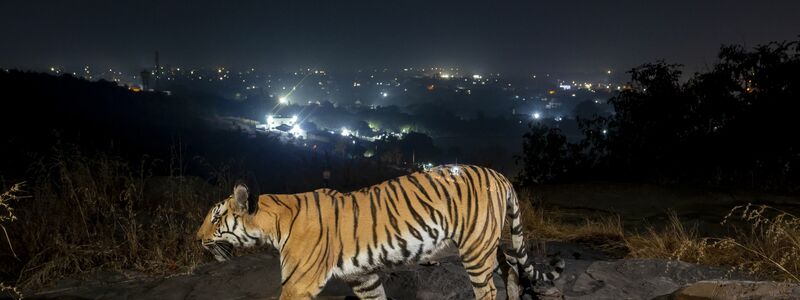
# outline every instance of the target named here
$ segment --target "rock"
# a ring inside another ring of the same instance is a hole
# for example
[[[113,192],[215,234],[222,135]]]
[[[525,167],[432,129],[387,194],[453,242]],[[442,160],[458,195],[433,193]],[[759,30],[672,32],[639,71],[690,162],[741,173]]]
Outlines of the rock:
[[[539,299],[702,299],[716,288],[709,283],[717,282],[729,283],[731,279],[744,280],[748,278],[729,278],[727,270],[681,262],[652,259],[613,259],[576,245],[554,243],[548,245],[547,253],[560,253],[567,263],[563,275],[553,283],[539,283],[532,289]],[[269,254],[255,254],[235,258],[225,263],[210,263],[199,267],[191,273],[164,277],[149,277],[139,275],[102,273],[97,276],[80,279],[65,280],[46,291],[26,292],[30,299],[250,299],[274,299],[280,295],[280,280],[279,259]],[[439,266],[409,265],[386,270],[381,275],[388,296],[395,299],[473,299],[473,292],[466,273],[457,256],[447,255],[437,259]],[[800,288],[775,283],[744,284],[748,281],[735,281],[741,283],[725,285],[726,295],[744,295],[747,299],[764,297],[768,299],[790,295],[784,298],[800,298]],[[354,295],[348,285],[335,279],[330,281],[320,295],[320,299],[342,299]],[[494,280],[498,290],[498,299],[505,299],[506,288],[500,276],[495,276]],[[539,262],[547,261],[539,257]]]
[[[685,284],[705,279],[720,279],[726,276],[726,270],[702,266],[681,262],[650,259],[622,259],[609,261],[593,261],[584,270],[571,268],[571,266],[580,266],[581,264],[567,260],[567,266],[566,275],[556,281],[556,285],[564,294],[564,299],[650,299],[672,293]]]
[[[756,281],[736,281],[713,280],[709,281],[702,281],[686,285],[664,299],[684,300],[725,299],[800,299],[800,285],[788,283]]]

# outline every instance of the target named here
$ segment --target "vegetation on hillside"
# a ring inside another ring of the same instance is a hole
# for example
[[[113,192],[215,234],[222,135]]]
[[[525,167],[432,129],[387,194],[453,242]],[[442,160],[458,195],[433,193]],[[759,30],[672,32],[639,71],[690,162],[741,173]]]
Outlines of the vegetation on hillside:
[[[708,71],[697,73],[685,80],[679,65],[659,61],[632,68],[629,86],[609,101],[615,111],[614,115],[578,120],[584,137],[577,141],[569,141],[555,128],[549,128],[541,124],[531,124],[531,130],[525,137],[525,151],[518,159],[524,167],[518,179],[524,185],[579,179],[605,179],[646,180],[665,183],[705,184],[719,186],[737,186],[765,190],[797,191],[800,181],[800,140],[793,138],[800,129],[800,123],[795,122],[800,105],[800,41],[769,43],[750,50],[737,45],[721,47],[717,62]]]

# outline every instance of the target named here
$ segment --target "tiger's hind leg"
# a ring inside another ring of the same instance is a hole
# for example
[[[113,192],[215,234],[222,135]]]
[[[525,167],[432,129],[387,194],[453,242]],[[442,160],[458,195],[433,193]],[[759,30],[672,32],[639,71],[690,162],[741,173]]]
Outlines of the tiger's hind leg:
[[[499,275],[505,283],[507,299],[510,300],[518,300],[521,294],[520,285],[520,281],[518,264],[516,258],[505,253],[505,251],[499,247],[497,251],[497,265],[495,269],[496,270],[495,274]]]
[[[382,300],[387,299],[385,293],[380,277],[376,273],[370,274],[346,279],[346,280],[353,290],[356,296],[361,299],[380,299]]]
[[[468,274],[475,295],[475,299],[496,299],[496,295],[497,291],[493,279],[493,274],[497,259],[496,255],[497,247],[477,247],[473,245],[472,247],[459,247],[459,253],[462,259],[462,263]]]

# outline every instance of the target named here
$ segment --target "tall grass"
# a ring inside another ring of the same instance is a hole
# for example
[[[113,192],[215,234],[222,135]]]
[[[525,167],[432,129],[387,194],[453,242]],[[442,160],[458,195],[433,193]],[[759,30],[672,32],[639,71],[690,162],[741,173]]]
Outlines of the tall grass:
[[[8,228],[19,257],[19,261],[7,260],[11,270],[0,271],[7,281],[16,281],[16,285],[25,290],[36,289],[65,276],[81,274],[100,269],[122,270],[156,274],[186,272],[208,258],[194,240],[194,233],[211,202],[222,199],[223,191],[198,179],[182,176],[181,157],[170,163],[170,176],[152,176],[154,161],[145,159],[136,165],[130,165],[121,158],[106,154],[86,155],[75,147],[57,145],[50,154],[39,160],[31,169],[33,176],[29,188],[31,199],[19,204],[15,212],[17,220]]]
[[[765,205],[750,205],[734,207],[723,222],[743,221],[750,225],[743,229],[737,228],[740,239],[725,239],[719,242],[720,246],[738,250],[743,257],[736,266],[739,270],[755,273],[765,274],[769,276],[796,282],[800,282],[800,218],[785,211]]]
[[[13,255],[14,259],[19,259],[14,248],[10,237],[9,237],[6,225],[17,220],[14,207],[12,203],[24,198],[22,189],[23,187],[23,183],[17,183],[7,190],[0,194],[0,228],[4,237],[0,237],[0,241],[4,238],[7,243],[9,251]],[[0,279],[0,295],[7,294],[16,298],[22,298],[22,293],[14,285],[9,285]]]

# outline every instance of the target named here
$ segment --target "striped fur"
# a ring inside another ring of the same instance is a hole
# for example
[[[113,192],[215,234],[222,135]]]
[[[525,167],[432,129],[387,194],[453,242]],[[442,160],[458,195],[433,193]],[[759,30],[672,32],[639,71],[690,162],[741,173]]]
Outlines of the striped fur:
[[[328,189],[289,195],[260,195],[255,213],[247,214],[247,187],[237,184],[232,196],[212,208],[196,235],[218,260],[230,259],[230,248],[268,244],[279,250],[281,257],[282,286],[281,299],[306,299],[315,297],[331,277],[339,277],[350,283],[356,295],[363,299],[385,299],[386,295],[376,271],[384,267],[425,261],[442,249],[452,245],[457,248],[474,289],[476,299],[493,299],[497,296],[492,274],[497,262],[497,251],[505,218],[511,221],[512,249],[505,256],[509,267],[509,291],[517,291],[519,270],[531,281],[552,280],[558,277],[564,266],[562,261],[555,263],[556,270],[548,273],[539,272],[528,262],[522,230],[518,200],[511,183],[501,174],[488,168],[466,165],[446,165],[394,179],[350,193],[341,193]],[[510,299],[516,298],[517,292],[512,292]]]

